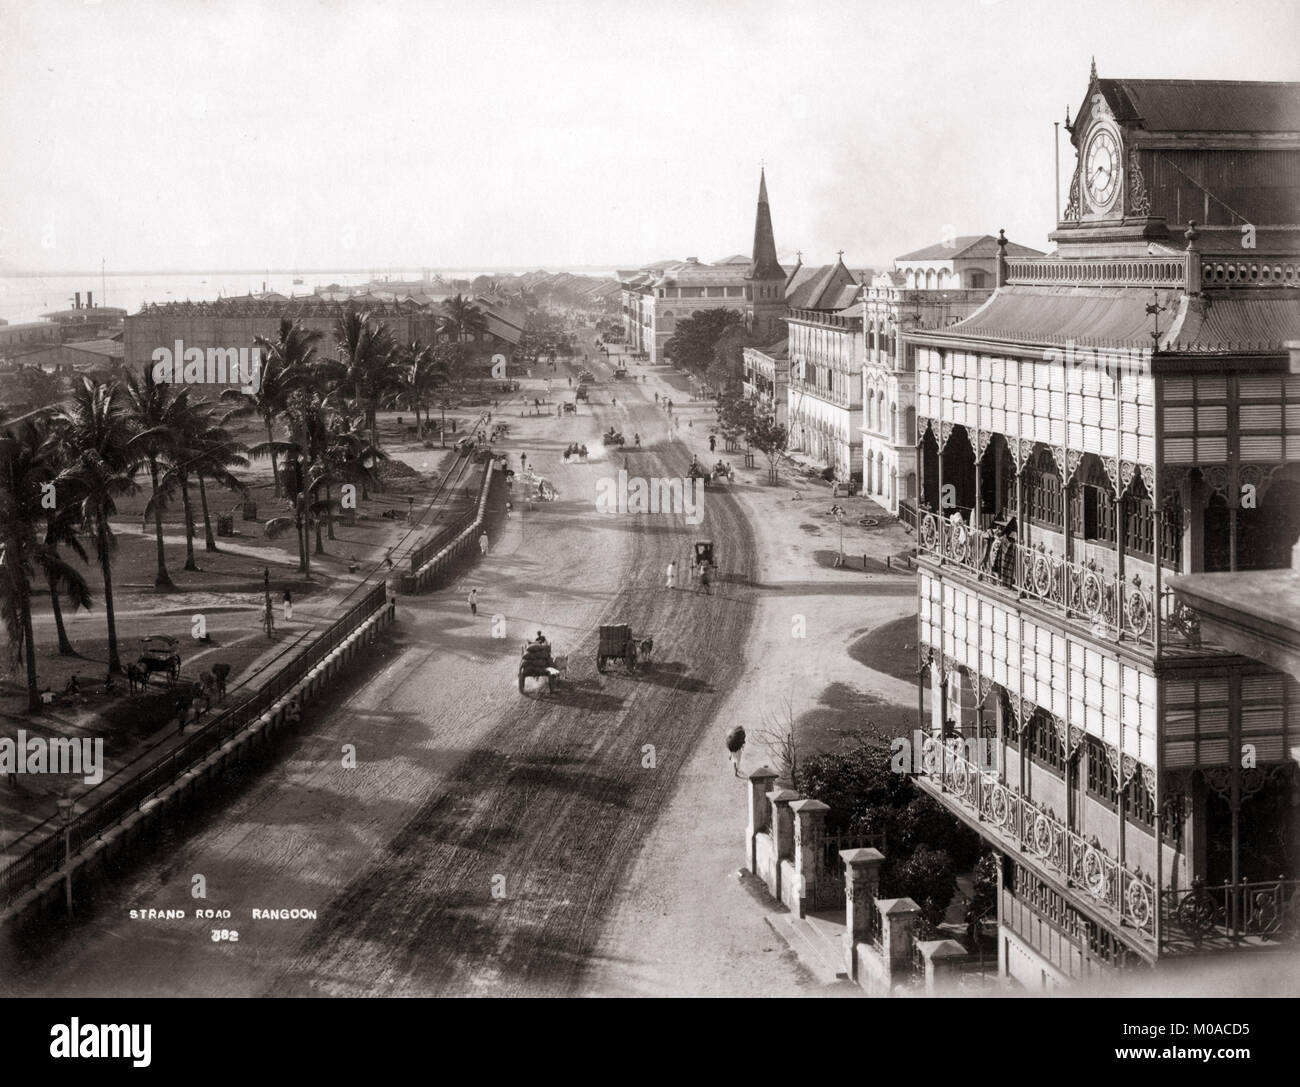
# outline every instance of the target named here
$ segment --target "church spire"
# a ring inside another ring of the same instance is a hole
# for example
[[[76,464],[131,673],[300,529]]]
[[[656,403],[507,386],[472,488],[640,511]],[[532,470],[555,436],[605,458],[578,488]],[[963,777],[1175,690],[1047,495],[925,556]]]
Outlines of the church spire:
[[[765,170],[761,168],[753,247],[752,260],[747,279],[784,279],[785,273],[777,259],[775,242],[765,178]]]

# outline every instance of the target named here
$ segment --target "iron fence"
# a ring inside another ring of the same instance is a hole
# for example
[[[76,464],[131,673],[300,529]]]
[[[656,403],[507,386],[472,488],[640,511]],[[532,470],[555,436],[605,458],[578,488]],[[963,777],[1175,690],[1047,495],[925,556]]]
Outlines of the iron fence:
[[[150,757],[144,753],[86,792],[81,802],[89,804],[65,826],[56,815],[30,830],[8,848],[18,855],[0,871],[0,891],[6,904],[58,869],[66,852],[71,855],[140,808],[141,804],[165,789],[269,709],[342,642],[387,603],[387,586],[382,582],[374,586],[346,612],[246,700],[228,709],[197,729],[158,761],[140,770],[138,765]]]

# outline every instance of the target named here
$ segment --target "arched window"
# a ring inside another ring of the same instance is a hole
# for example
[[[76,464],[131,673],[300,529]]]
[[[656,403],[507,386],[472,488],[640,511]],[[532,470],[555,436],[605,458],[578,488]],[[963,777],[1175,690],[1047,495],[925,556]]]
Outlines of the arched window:
[[[890,404],[890,417],[889,434],[891,442],[898,442],[899,438],[897,423],[897,404]]]
[[[915,444],[916,440],[916,413],[914,407],[908,407],[906,411],[905,422],[906,429],[905,440],[908,444]]]

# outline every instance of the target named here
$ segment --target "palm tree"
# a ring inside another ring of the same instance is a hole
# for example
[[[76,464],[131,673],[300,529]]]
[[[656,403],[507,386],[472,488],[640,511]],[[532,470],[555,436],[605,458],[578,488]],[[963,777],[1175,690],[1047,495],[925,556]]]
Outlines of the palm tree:
[[[407,344],[402,348],[399,373],[400,381],[400,396],[415,413],[417,433],[423,438],[420,415],[426,393],[436,384],[436,369],[432,347],[423,346],[418,339]]]
[[[92,527],[95,549],[103,581],[108,634],[109,672],[122,672],[117,642],[112,584],[112,558],[117,544],[110,521],[117,514],[115,499],[135,493],[135,460],[129,449],[131,430],[126,403],[120,386],[86,377],[53,419],[70,457],[57,485],[72,485],[74,498],[79,502],[81,519]]]
[[[450,337],[457,343],[462,343],[468,338],[476,341],[487,328],[487,318],[480,308],[471,300],[466,298],[462,294],[458,294],[443,303],[444,314],[439,323],[439,330]]]
[[[263,420],[269,446],[275,442],[273,425],[276,418],[285,408],[290,393],[306,380],[316,363],[316,345],[323,335],[320,331],[304,329],[301,322],[282,317],[275,341],[259,336],[254,338],[254,344],[262,353],[261,369],[258,380],[251,389],[227,389],[222,394],[222,398],[236,403],[235,415],[255,414]],[[275,449],[270,447],[270,453],[276,498],[282,497],[282,486]]]
[[[335,387],[351,389],[353,397],[364,412],[365,423],[370,428],[372,444],[379,445],[376,417],[377,405],[399,385],[396,343],[388,326],[372,318],[370,314],[350,310],[336,322],[335,337],[338,354],[332,366],[323,372],[335,379]]]
[[[80,502],[72,499],[79,492],[76,486],[69,487],[61,472],[60,478],[55,481],[54,502],[51,508],[45,509],[46,525],[44,540],[47,550],[45,558],[59,558],[59,547],[68,547],[84,565],[87,561],[87,555],[79,535],[85,523]],[[58,566],[42,559],[42,567],[49,591],[61,655],[76,655],[68,636],[63,618],[59,592],[61,580]],[[61,579],[73,608],[91,608],[91,596],[85,581],[73,582]],[[56,427],[47,422],[42,424],[53,441],[57,467],[67,469],[68,448],[59,438]]]
[[[74,598],[88,599],[88,590],[80,573],[61,559],[56,549],[45,543],[46,498],[57,477],[55,447],[42,427],[29,420],[5,431],[0,438],[0,617],[18,653],[25,654],[29,712],[40,712],[40,703],[31,605],[33,580],[39,570],[53,577],[54,592],[64,589]]]
[[[146,365],[141,376],[127,374],[125,394],[134,430],[129,446],[148,463],[152,492],[144,515],[152,513],[155,524],[157,566],[155,589],[172,592],[175,588],[167,570],[164,547],[162,514],[178,482],[176,474],[164,471],[169,461],[173,463],[182,453],[189,420],[188,390],[173,391],[171,383],[154,381],[151,369]],[[188,554],[187,568],[193,569],[192,546]],[[187,501],[187,531],[191,528]]]
[[[193,437],[193,456],[192,471],[198,481],[205,534],[205,550],[210,553],[218,551],[212,528],[204,480],[210,479],[227,490],[243,495],[247,493],[246,485],[232,474],[230,468],[248,467],[248,460],[243,454],[244,446],[236,441],[224,425],[232,413],[216,417],[215,406],[205,404],[200,412],[196,413],[196,431]]]

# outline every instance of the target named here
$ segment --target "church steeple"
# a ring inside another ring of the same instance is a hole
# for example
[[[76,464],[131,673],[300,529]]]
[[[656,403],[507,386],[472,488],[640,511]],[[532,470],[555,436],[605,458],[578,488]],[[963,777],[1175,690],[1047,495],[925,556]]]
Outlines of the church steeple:
[[[756,214],[752,259],[747,278],[753,280],[785,279],[785,273],[778,262],[765,178],[765,170],[760,170],[760,184]]]

